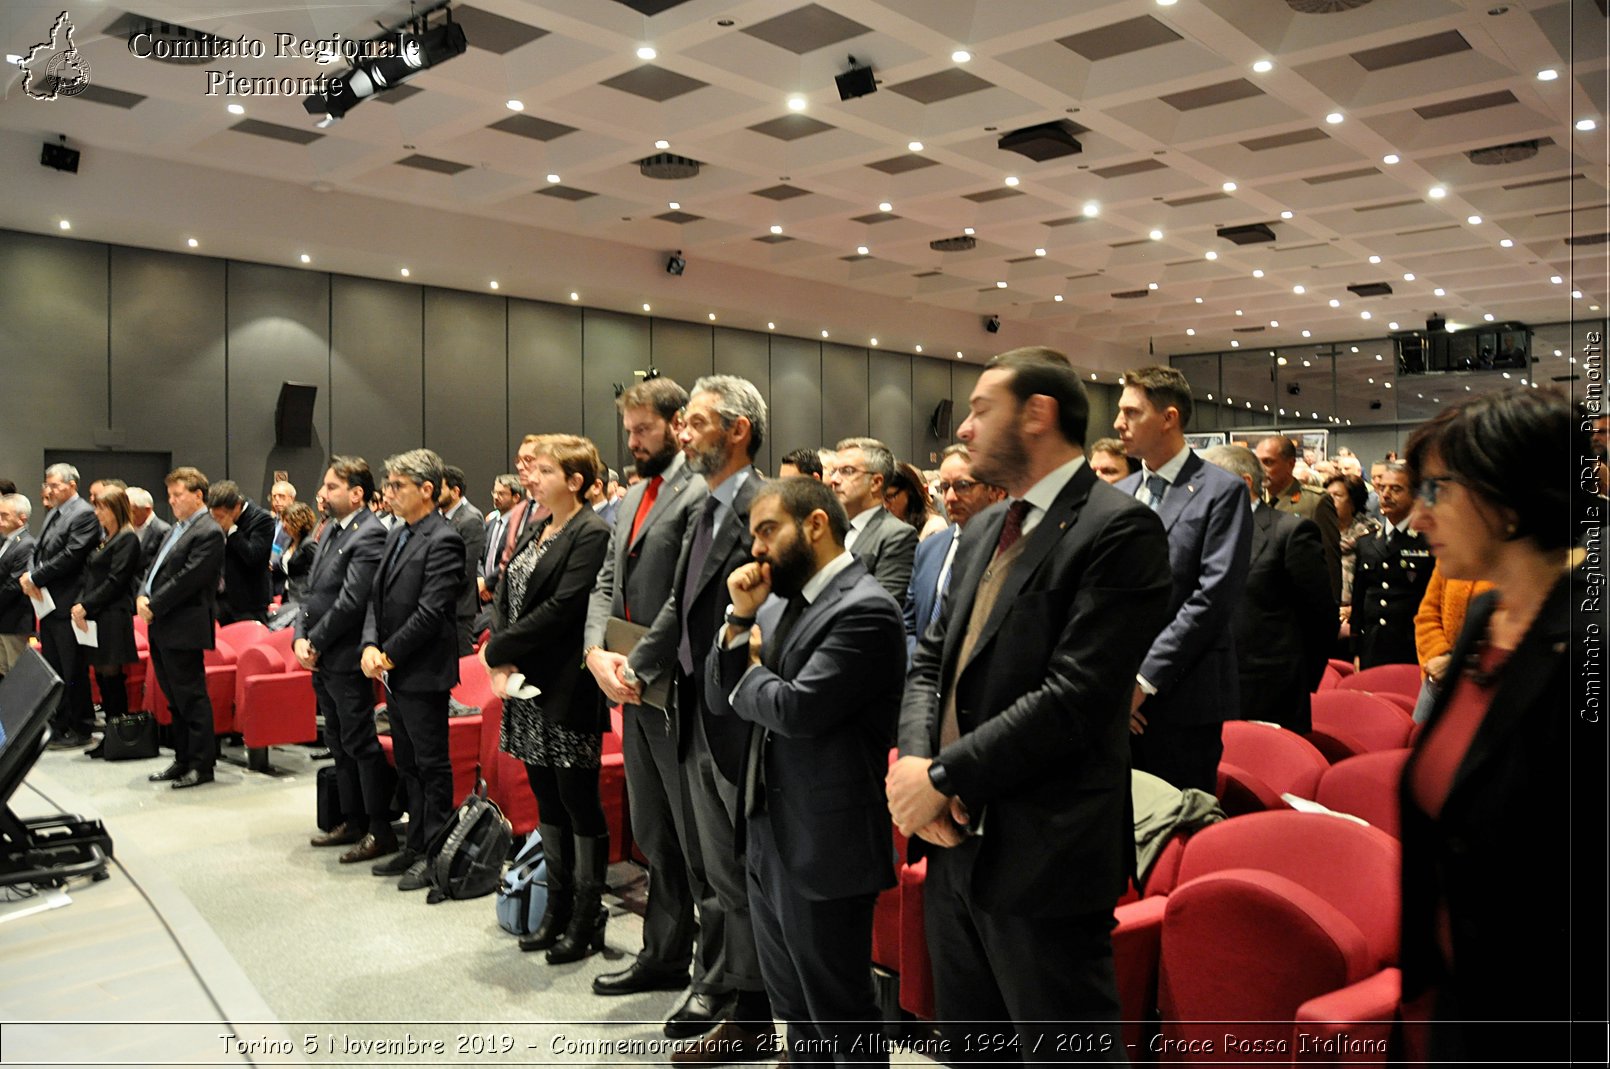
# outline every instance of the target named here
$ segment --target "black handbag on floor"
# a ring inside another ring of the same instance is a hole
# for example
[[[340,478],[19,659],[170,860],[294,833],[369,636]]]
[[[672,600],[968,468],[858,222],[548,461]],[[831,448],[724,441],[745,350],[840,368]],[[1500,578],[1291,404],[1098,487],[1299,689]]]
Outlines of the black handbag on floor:
[[[136,711],[108,718],[103,737],[103,756],[106,761],[145,759],[159,756],[155,719],[146,711]]]

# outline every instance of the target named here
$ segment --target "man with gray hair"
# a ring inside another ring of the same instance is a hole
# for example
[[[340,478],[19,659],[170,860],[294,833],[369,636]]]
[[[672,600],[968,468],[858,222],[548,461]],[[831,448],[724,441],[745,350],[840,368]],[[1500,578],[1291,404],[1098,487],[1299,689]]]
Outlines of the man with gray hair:
[[[828,481],[850,519],[850,529],[845,545],[897,602],[904,600],[909,586],[918,539],[917,531],[884,507],[885,492],[895,473],[895,458],[891,450],[879,440],[867,436],[842,439],[835,447],[837,463]]]
[[[141,552],[140,572],[142,576],[149,568],[152,561],[171,528],[171,524],[155,514],[153,498],[149,491],[140,487],[130,487],[126,492],[130,504],[132,525],[140,540]]]
[[[9,671],[26,647],[34,625],[33,606],[20,587],[20,578],[28,569],[35,547],[35,540],[27,528],[32,509],[29,499],[17,492],[0,496],[0,679]]]
[[[90,744],[94,713],[84,647],[77,643],[68,610],[79,600],[87,560],[101,541],[102,531],[92,507],[78,495],[79,472],[69,464],[53,464],[45,470],[41,499],[50,512],[38,537],[30,570],[22,575],[18,585],[29,598],[40,599],[42,591],[48,591],[55,608],[40,619],[40,635],[45,659],[66,685],[52,722],[51,749],[81,748]]]
[[[1241,445],[1216,445],[1203,451],[1202,458],[1240,478],[1248,487],[1252,512],[1252,536],[1250,562],[1241,601],[1235,607],[1232,624],[1238,665],[1241,719],[1272,722],[1302,734],[1311,730],[1311,695],[1321,680],[1337,631],[1336,603],[1331,591],[1319,528],[1312,520],[1263,504],[1263,470],[1258,456]]]

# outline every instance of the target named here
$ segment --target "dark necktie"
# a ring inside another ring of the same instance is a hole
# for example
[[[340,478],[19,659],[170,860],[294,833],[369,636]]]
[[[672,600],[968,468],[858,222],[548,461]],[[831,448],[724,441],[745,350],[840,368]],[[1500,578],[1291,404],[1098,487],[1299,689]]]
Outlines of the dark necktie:
[[[1032,506],[1025,500],[1016,500],[1009,505],[997,546],[997,554],[1005,553],[1022,537],[1024,520]]]
[[[1150,498],[1149,506],[1155,511],[1159,511],[1160,507],[1169,485],[1168,481],[1161,476],[1156,474],[1147,476],[1145,484]]]
[[[693,652],[688,627],[688,612],[697,592],[697,585],[712,547],[714,531],[714,516],[720,502],[712,495],[705,499],[690,548],[688,566],[684,579],[683,590],[680,606],[682,626],[678,652],[679,664],[684,674],[691,675],[694,670]]]
[[[339,521],[334,521],[327,526],[317,543],[314,560],[309,577],[310,583],[313,576],[322,574],[322,569],[327,556],[333,552],[333,545],[345,529]]]
[[[782,651],[788,638],[809,604],[803,594],[797,594],[790,598],[772,635],[763,635],[762,661],[765,666],[775,672],[780,668]]]
[[[385,562],[382,572],[382,582],[389,580],[389,573],[396,560],[400,555],[403,548],[413,532],[411,526],[405,525],[402,529],[392,549]]]
[[[482,577],[491,576],[497,569],[497,561],[501,553],[503,538],[508,521],[508,516],[496,516],[488,526],[486,534],[486,549],[483,555],[482,568]]]

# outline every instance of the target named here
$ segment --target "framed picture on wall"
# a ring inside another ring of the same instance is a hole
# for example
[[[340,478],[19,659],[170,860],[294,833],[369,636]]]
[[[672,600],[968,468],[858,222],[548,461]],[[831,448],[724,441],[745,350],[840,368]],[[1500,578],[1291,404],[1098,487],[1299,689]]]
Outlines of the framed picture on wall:
[[[1223,432],[1201,432],[1197,433],[1188,433],[1184,435],[1187,445],[1194,451],[1199,451],[1212,446],[1227,444],[1227,435]]]

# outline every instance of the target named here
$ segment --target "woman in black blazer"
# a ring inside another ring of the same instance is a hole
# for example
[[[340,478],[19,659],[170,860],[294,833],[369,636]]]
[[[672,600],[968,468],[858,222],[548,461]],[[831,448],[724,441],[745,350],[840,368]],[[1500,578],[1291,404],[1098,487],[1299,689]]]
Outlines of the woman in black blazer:
[[[292,539],[279,558],[278,566],[286,575],[284,603],[298,603],[303,600],[317,546],[311,536],[317,525],[318,518],[312,507],[303,502],[293,500],[282,512],[281,520]]]
[[[1598,1019],[1599,1058],[1603,1056],[1606,801],[1602,564],[1586,568],[1573,544],[1586,503],[1574,483],[1577,460],[1590,452],[1564,396],[1525,388],[1477,397],[1445,411],[1415,432],[1406,448],[1417,490],[1412,526],[1424,534],[1448,578],[1492,581],[1496,589],[1473,602],[1444,686],[1402,777],[1404,1020],[1429,1019],[1429,1047],[1404,1052],[1413,1060],[1518,1062],[1569,1060],[1571,1033],[1566,1021]]]
[[[120,487],[110,486],[103,488],[92,503],[105,537],[86,562],[80,600],[70,609],[74,625],[82,633],[91,621],[97,626],[97,644],[87,656],[94,669],[106,721],[129,712],[123,667],[137,659],[132,621],[141,554],[140,540],[133,528],[127,495]],[[90,757],[102,757],[105,738],[84,752]]]
[[[552,515],[525,530],[496,588],[491,637],[480,653],[490,672],[493,690],[504,702],[500,747],[524,763],[539,807],[539,829],[547,865],[547,908],[539,927],[521,942],[521,950],[546,949],[549,963],[576,961],[601,948],[607,913],[601,905],[609,854],[608,830],[599,796],[602,733],[608,728],[608,715],[582,658],[582,633],[592,586],[609,549],[610,526],[585,503],[584,495],[603,465],[592,441],[575,435],[532,435],[524,440],[515,461],[523,484]],[[510,676],[516,672],[541,693],[523,698],[510,693]]]

